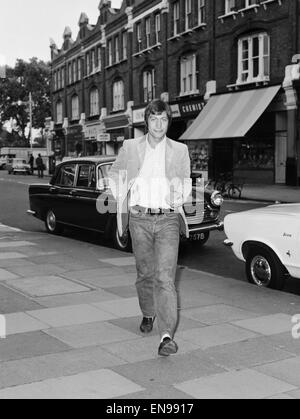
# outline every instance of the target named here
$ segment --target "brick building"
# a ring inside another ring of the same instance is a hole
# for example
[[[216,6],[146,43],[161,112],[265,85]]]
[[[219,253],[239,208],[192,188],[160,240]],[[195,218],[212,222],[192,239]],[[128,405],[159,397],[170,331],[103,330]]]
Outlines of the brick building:
[[[298,184],[300,173],[300,154],[298,101],[299,79],[299,0],[123,0],[120,9],[112,9],[110,0],[100,0],[98,21],[92,25],[84,13],[80,16],[78,33],[74,41],[69,27],[65,29],[63,46],[59,49],[52,41],[51,47],[53,85],[52,94],[55,129],[54,145],[57,155],[94,154],[108,154],[117,153],[124,140],[144,134],[144,110],[149,100],[160,97],[169,102],[173,112],[173,121],[169,134],[170,138],[187,142],[191,154],[193,170],[201,172],[203,176],[216,176],[221,172],[230,171],[249,182]]]

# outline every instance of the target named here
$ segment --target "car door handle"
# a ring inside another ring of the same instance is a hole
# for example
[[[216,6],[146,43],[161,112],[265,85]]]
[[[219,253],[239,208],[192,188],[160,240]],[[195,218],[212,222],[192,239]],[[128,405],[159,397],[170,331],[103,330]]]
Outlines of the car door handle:
[[[75,196],[77,192],[76,190],[71,190],[69,193],[70,196]]]
[[[53,187],[50,187],[49,191],[52,193],[57,193],[57,188]]]

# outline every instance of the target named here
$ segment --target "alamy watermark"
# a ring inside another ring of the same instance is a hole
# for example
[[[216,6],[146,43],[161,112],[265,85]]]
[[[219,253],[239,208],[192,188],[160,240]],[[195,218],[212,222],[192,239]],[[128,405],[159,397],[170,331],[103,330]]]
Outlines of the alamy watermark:
[[[0,315],[0,339],[5,339],[6,337],[6,319],[4,315]]]
[[[292,324],[294,324],[293,328],[292,329],[292,335],[294,339],[300,339],[300,314],[298,314],[292,317]]]

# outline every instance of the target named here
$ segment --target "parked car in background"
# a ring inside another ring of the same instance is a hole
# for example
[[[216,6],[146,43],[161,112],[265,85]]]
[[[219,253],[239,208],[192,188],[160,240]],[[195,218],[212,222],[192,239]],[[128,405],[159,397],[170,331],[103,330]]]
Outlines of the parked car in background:
[[[224,244],[231,247],[238,259],[246,262],[246,274],[249,282],[257,285],[260,287],[267,287],[275,289],[282,289],[286,280],[289,276],[300,279],[300,204],[281,204],[279,205],[273,205],[263,208],[231,214],[226,216],[224,220],[224,226],[227,239]]]
[[[131,242],[129,233],[120,239],[118,232],[116,218],[116,211],[117,205],[108,187],[109,171],[116,157],[112,156],[98,156],[96,157],[84,157],[65,161],[56,167],[55,173],[49,184],[30,185],[29,192],[30,209],[28,213],[45,222],[46,230],[52,234],[61,233],[66,226],[72,226],[102,233],[108,238],[112,239],[116,248],[125,251],[131,251]],[[201,245],[205,244],[209,237],[210,231],[223,229],[223,223],[219,220],[220,210],[223,200],[220,194],[216,191],[207,191],[202,196],[202,200],[197,203],[198,207],[193,209],[192,205],[185,207],[189,228],[191,241],[195,241]],[[110,210],[105,213],[99,211],[99,207],[109,205]],[[193,187],[193,195],[196,200],[196,186]]]
[[[9,159],[8,163],[6,165],[6,169],[8,170],[8,174],[14,174],[21,173],[26,175],[30,175],[31,173],[31,168],[29,164],[24,159],[20,158],[12,158],[14,159]]]
[[[11,159],[16,157],[15,155],[11,154],[2,154],[1,152],[0,157],[0,170],[5,170],[7,169],[7,165]]]

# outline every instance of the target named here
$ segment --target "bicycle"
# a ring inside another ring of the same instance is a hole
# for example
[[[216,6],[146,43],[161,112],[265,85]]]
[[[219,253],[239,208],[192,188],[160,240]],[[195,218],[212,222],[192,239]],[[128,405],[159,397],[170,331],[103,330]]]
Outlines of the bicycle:
[[[231,173],[229,172],[227,173],[221,173],[219,177],[214,183],[214,189],[218,190],[222,195],[223,197],[227,197],[230,199],[241,199],[242,191],[244,183],[244,181],[242,180],[234,179]]]

